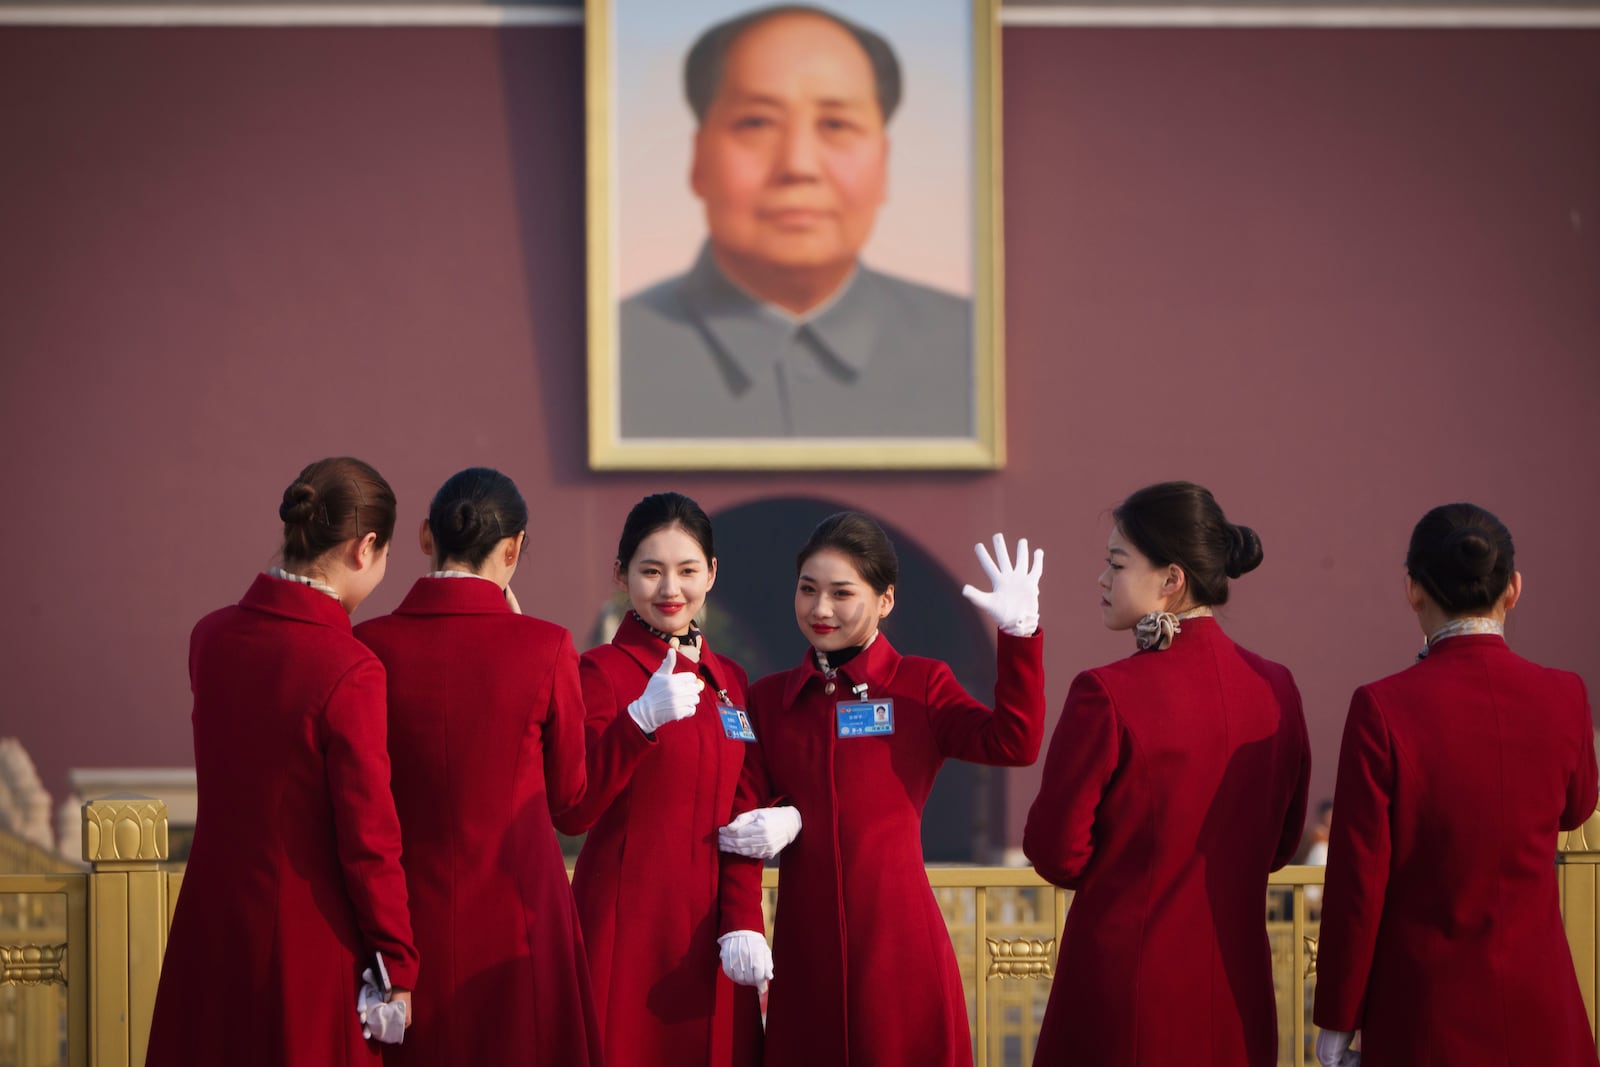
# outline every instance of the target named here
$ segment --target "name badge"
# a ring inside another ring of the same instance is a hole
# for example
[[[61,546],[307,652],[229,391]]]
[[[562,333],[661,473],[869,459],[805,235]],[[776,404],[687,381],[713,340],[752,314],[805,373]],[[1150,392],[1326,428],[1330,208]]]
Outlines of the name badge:
[[[837,705],[837,728],[839,738],[886,736],[894,733],[893,703],[891,699],[857,702],[842,702]]]
[[[729,739],[753,743],[757,740],[745,711],[724,703],[718,703],[717,708],[725,734]]]

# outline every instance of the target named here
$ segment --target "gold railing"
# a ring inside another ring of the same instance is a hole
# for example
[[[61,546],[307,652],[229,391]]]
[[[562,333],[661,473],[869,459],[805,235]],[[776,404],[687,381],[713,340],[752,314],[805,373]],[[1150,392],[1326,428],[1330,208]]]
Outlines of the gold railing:
[[[143,1067],[161,957],[183,874],[160,864],[167,854],[165,804],[148,798],[124,797],[92,801],[84,807],[84,856],[92,868],[86,873],[0,874],[0,1067]],[[964,981],[978,1067],[1026,1067],[1030,1064],[1071,897],[1022,868],[933,867],[928,878],[948,924]],[[1271,876],[1264,911],[1278,1002],[1279,1065],[1298,1067],[1312,1063],[1309,1011],[1314,988],[1317,924],[1307,890],[1321,886],[1321,867],[1290,867]],[[1591,1028],[1595,1026],[1600,973],[1600,818],[1600,812],[1584,828],[1562,837],[1556,861],[1565,926]],[[778,887],[777,870],[767,870],[764,881],[769,922]]]

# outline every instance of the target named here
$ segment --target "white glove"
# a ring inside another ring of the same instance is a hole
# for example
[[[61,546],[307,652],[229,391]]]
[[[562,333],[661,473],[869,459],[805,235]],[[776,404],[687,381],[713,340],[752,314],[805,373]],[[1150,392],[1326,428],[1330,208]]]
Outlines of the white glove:
[[[766,859],[774,856],[793,841],[801,829],[801,816],[794,806],[777,806],[756,809],[743,813],[718,830],[718,842],[720,850],[751,858]]]
[[[644,733],[653,735],[661,726],[692,716],[696,710],[700,693],[704,685],[697,673],[675,673],[677,650],[670,647],[662,663],[650,678],[642,695],[628,705],[628,712]]]
[[[386,1002],[385,995],[376,983],[371,968],[363,972],[363,986],[358,994],[357,1009],[358,1016],[363,1025],[363,1037],[385,1043],[399,1044],[404,1040],[406,1005],[403,1001]]]
[[[1039,583],[1043,567],[1043,549],[1034,551],[1031,569],[1027,569],[1028,559],[1028,541],[1024,538],[1018,540],[1016,561],[1014,565],[1008,556],[1004,534],[996,533],[993,538],[998,566],[981,543],[974,546],[979,562],[994,587],[992,592],[982,592],[970,585],[963,586],[962,594],[991,619],[999,630],[1014,636],[1029,636],[1037,630],[1039,621]]]
[[[773,961],[770,948],[763,934],[753,931],[734,931],[720,936],[717,941],[721,947],[721,961],[723,970],[731,980],[737,984],[764,988],[773,976]]]
[[[1360,1067],[1361,1052],[1349,1048],[1359,1031],[1340,1031],[1323,1029],[1319,1031],[1315,1045],[1315,1053],[1319,1062],[1324,1067]]]

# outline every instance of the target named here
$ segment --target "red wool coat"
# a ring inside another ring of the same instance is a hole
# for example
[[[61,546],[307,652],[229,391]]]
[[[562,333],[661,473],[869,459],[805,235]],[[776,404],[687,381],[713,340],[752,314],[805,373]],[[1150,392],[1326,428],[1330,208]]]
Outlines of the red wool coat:
[[[405,867],[417,942],[429,964],[414,992],[417,1020],[401,1045],[385,1047],[385,1064],[433,1067],[559,1063],[573,1067],[601,1063],[599,1037],[577,915],[550,813],[579,799],[584,789],[583,712],[576,653],[566,629],[510,610],[498,585],[478,578],[421,578],[393,614],[359,625],[355,635],[374,650],[388,669],[391,782],[403,831]]]
[[[1194,1067],[1272,1067],[1277,1057],[1275,1000],[1264,915],[1267,875],[1291,859],[1303,830],[1310,770],[1309,742],[1299,694],[1289,671],[1234,644],[1211,617],[1187,618],[1167,651],[1145,651],[1076,677],[1048,751],[1041,789],[1027,819],[1023,848],[1040,876],[1074,891],[1034,1063],[1086,1067],[1149,1067],[1180,1063]]]
[[[810,649],[798,667],[763,678],[751,690],[751,719],[759,743],[747,756],[738,809],[792,803],[802,814],[802,831],[780,857],[781,872],[766,1037],[767,1067],[936,1067],[973,1062],[964,991],[945,921],[929,886],[920,841],[922,811],[938,770],[947,757],[1000,766],[1025,766],[1038,757],[1045,713],[1041,636],[1021,638],[1000,634],[994,711],[967,693],[942,661],[900,655],[882,634],[840,669],[832,683],[818,670]],[[892,735],[840,738],[836,705],[863,682],[869,702],[893,700]],[[732,868],[739,882],[724,929],[759,927],[759,870]]]
[[[1469,1065],[1477,1067],[1595,1067],[1597,1057],[1561,921],[1554,859],[1558,830],[1576,828],[1596,810],[1597,784],[1593,731],[1584,685],[1576,675],[1540,667],[1513,654],[1498,635],[1466,635],[1439,641],[1423,662],[1355,691],[1340,752],[1319,947],[1314,1021],[1325,1029],[1362,1030],[1362,1067]]]
[[[396,987],[414,988],[419,973],[400,862],[400,830],[390,793],[385,737],[385,674],[376,656],[352,637],[348,615],[336,600],[305,585],[261,575],[238,604],[200,620],[191,637],[190,669],[199,810],[195,834],[163,964],[146,1060],[149,1067],[316,1067],[382,1063],[377,1044],[363,1040],[355,1009],[362,968],[380,951]]]
[[[759,862],[724,858],[717,848],[717,829],[729,821],[746,743],[726,737],[716,706],[720,690],[738,707],[743,707],[746,678],[739,666],[704,647],[699,665],[680,653],[677,671],[697,671],[706,683],[696,715],[646,736],[626,711],[666,656],[667,645],[630,615],[622,621],[611,643],[583,653],[581,671],[586,709],[588,790],[580,803],[557,818],[557,827],[570,834],[589,831],[572,880],[588,953],[608,1067],[744,1067],[759,1061],[760,1009],[754,989],[734,986],[721,971],[717,939],[723,868],[744,864],[759,873]]]

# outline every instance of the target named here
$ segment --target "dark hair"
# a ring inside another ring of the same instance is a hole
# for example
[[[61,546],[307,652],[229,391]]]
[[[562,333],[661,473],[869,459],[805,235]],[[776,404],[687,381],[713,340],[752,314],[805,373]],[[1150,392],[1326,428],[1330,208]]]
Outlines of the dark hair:
[[[806,4],[778,4],[757,9],[718,23],[703,32],[690,49],[685,59],[684,78],[686,97],[698,123],[702,122],[721,86],[727,55],[739,37],[748,30],[773,17],[794,14],[813,15],[834,23],[851,35],[864,51],[873,69],[878,104],[885,124],[890,120],[902,98],[902,78],[900,65],[892,46],[879,34],[823,8]]]
[[[1177,563],[1186,576],[1190,600],[1197,606],[1219,606],[1227,603],[1229,592],[1228,581],[1254,569],[1264,560],[1260,539],[1250,527],[1230,524],[1209,490],[1192,482],[1174,481],[1150,485],[1134,492],[1112,513],[1122,535],[1158,568]]]
[[[1443,610],[1453,615],[1487,609],[1495,605],[1505,593],[1514,571],[1514,546],[1510,532],[1495,515],[1471,503],[1454,503],[1433,508],[1418,522],[1412,533],[1406,558],[1407,572]]]
[[[618,546],[616,559],[619,566],[626,570],[643,540],[659,530],[676,525],[681,527],[699,544],[708,562],[715,558],[711,520],[693,499],[678,492],[664,492],[646,496],[631,509],[625,521]]]
[[[807,559],[823,549],[832,549],[850,558],[859,574],[877,594],[881,595],[898,581],[898,561],[894,545],[880,525],[868,516],[859,512],[845,511],[830,516],[817,525],[796,557],[796,574],[802,570]]]
[[[396,519],[396,498],[390,486],[371,465],[350,457],[335,457],[317,461],[304,468],[294,482],[284,490],[278,513],[285,526],[281,553],[285,562],[310,563],[345,542],[375,532],[377,548],[386,545],[392,536]]]
[[[433,497],[428,514],[428,526],[433,538],[436,561],[456,560],[477,568],[502,539],[515,536],[526,529],[529,510],[511,478],[493,469],[477,467],[458,472],[446,481]]]

